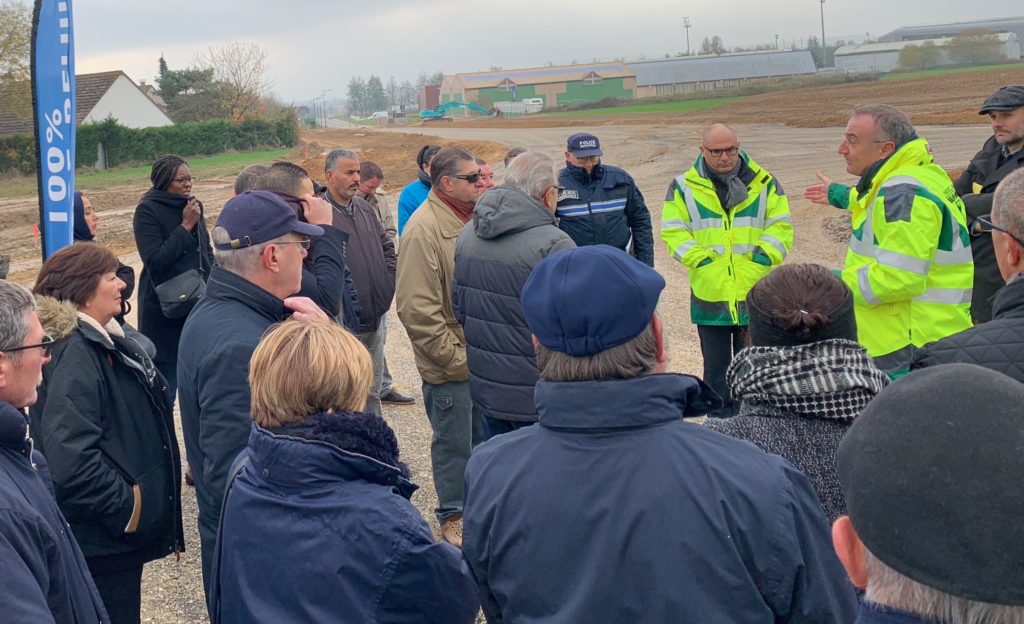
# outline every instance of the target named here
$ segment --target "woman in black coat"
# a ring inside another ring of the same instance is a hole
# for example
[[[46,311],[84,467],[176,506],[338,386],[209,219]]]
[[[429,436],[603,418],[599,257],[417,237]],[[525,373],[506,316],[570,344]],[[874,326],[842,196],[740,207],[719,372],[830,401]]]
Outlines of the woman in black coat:
[[[202,211],[202,203],[192,195],[193,177],[185,160],[173,154],[159,157],[154,163],[151,172],[152,188],[144,195],[135,211],[133,228],[135,240],[143,265],[139,283],[139,330],[156,345],[155,364],[169,383],[173,395],[177,390],[176,367],[178,343],[186,317],[172,319],[164,316],[155,289],[160,284],[192,269],[199,268],[205,280],[208,276],[214,259]]]
[[[836,453],[840,440],[867,403],[890,381],[887,375],[878,369],[858,341],[851,290],[827,268],[814,264],[787,264],[776,269],[753,286],[747,297],[750,346],[740,351],[728,368],[726,377],[733,397],[740,403],[739,414],[730,418],[708,418],[706,425],[719,432],[755,443],[765,451],[784,457],[810,479],[830,523],[847,512],[836,468]]]
[[[69,522],[113,623],[139,623],[142,573],[144,563],[183,550],[180,498],[180,463],[172,419],[172,399],[166,383],[138,343],[126,337],[114,317],[120,312],[123,283],[115,273],[119,262],[112,252],[97,244],[77,244],[61,250],[44,263],[35,287],[41,324],[54,341],[50,362],[43,367],[43,381],[31,413],[33,439],[48,461],[59,506]]]

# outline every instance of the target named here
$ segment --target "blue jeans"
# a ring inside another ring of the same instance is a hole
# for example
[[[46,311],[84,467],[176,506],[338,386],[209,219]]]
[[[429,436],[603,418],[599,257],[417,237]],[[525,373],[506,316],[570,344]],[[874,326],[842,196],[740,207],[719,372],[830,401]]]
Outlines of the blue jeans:
[[[439,504],[435,511],[439,524],[451,516],[461,516],[463,510],[464,478],[465,468],[473,448],[484,440],[481,418],[471,400],[468,381],[437,384],[423,383],[422,388],[425,408],[433,432],[430,449],[433,478]]]
[[[528,426],[535,424],[534,422],[522,421],[514,421],[483,416],[482,418],[485,440],[489,440],[498,435],[509,433]]]

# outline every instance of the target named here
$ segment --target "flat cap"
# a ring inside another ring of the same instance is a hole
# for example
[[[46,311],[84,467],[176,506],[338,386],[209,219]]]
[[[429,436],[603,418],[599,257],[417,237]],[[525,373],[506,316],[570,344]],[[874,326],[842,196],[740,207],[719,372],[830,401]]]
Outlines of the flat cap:
[[[888,386],[867,405],[840,443],[837,458],[838,471],[853,526],[867,549],[890,568],[921,584],[965,599],[1007,605],[1024,605],[1024,417],[1024,384],[995,371],[970,364],[948,364],[916,371]]]
[[[980,115],[988,114],[991,111],[1005,111],[1014,110],[1024,106],[1024,85],[1009,85],[1002,87],[998,90],[985,101],[979,112]]]

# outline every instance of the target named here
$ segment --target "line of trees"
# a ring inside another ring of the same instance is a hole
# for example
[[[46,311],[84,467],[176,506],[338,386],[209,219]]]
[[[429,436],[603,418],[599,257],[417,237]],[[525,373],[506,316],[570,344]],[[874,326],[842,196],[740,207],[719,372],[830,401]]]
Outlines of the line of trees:
[[[443,72],[439,71],[433,74],[421,73],[414,84],[408,80],[398,83],[392,75],[386,84],[375,74],[364,80],[361,76],[352,77],[347,86],[347,104],[349,115],[366,116],[378,111],[385,111],[394,106],[402,106],[413,109],[417,108],[420,88],[427,85],[439,85],[443,79]]]
[[[953,37],[945,45],[940,46],[931,41],[925,41],[920,44],[908,44],[900,50],[898,60],[899,68],[907,70],[919,70],[937,67],[941,62],[944,53],[952,63],[966,65],[986,63],[1005,59],[1002,49],[1002,42],[995,32],[984,30],[967,30]]]

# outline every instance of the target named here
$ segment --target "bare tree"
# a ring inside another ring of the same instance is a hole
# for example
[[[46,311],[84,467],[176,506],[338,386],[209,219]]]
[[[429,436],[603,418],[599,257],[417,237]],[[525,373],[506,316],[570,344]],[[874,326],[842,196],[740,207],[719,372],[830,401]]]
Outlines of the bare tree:
[[[31,96],[29,66],[31,42],[31,11],[27,5],[10,0],[0,0],[0,92],[4,92],[4,97],[0,98],[0,110],[19,116],[24,117],[31,115]]]
[[[274,84],[269,75],[270,65],[268,55],[259,45],[249,42],[229,42],[219,47],[209,47],[207,51],[196,55],[193,63],[200,68],[213,70],[215,82],[219,83],[222,93],[222,104],[232,120],[239,121],[258,113],[261,98],[267,94]]]

